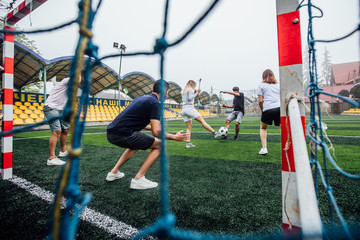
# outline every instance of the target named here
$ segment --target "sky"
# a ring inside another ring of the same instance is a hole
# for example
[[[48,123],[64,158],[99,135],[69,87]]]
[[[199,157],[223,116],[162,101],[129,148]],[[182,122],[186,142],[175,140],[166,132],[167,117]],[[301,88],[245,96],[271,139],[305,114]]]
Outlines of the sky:
[[[164,80],[176,82],[183,88],[188,80],[201,80],[201,90],[218,94],[221,90],[230,91],[233,86],[239,86],[240,91],[255,90],[261,81],[262,72],[268,68],[274,71],[276,78],[279,78],[276,18],[276,0],[222,0],[205,20],[180,44],[167,50],[165,54],[164,75]],[[144,51],[152,51],[156,41],[162,34],[165,0],[104,0],[95,19],[93,29],[93,43],[99,47],[98,56],[102,57],[120,52],[113,47],[113,42],[124,44],[128,53]],[[323,18],[314,19],[313,25],[314,37],[318,39],[332,39],[340,37],[354,30],[359,23],[359,0],[312,0],[312,3],[323,10],[324,14]],[[49,0],[16,25],[25,30],[34,30],[57,26],[76,18],[78,11],[76,0]],[[167,43],[172,43],[186,32],[211,3],[211,0],[171,0],[169,8],[168,28],[166,36]],[[78,26],[74,25],[54,32],[28,35],[30,39],[34,40],[43,58],[50,59],[74,54],[78,39]],[[325,46],[329,52],[332,64],[359,61],[359,34],[357,33],[344,41],[328,44],[316,43],[318,66],[321,64]],[[160,79],[160,56],[148,56],[122,57],[121,76],[134,71],[144,72],[156,79]],[[302,50],[307,49],[307,41],[308,11],[304,6],[300,11],[301,15],[300,20],[302,32]],[[103,62],[118,72],[119,68],[119,57],[106,60]],[[96,6],[98,1],[94,0],[92,5]]]

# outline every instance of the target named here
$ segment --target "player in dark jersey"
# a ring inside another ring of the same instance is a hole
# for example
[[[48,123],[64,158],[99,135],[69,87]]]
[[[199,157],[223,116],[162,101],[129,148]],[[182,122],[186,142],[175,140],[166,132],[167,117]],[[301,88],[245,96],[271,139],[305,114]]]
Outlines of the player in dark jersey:
[[[151,149],[144,162],[135,176],[131,181],[130,186],[131,189],[148,189],[157,187],[158,183],[149,180],[144,177],[146,173],[158,158],[160,154],[160,145],[161,141],[156,137],[159,137],[161,132],[161,128],[159,112],[159,105],[161,80],[159,80],[154,83],[153,91],[151,95],[146,95],[135,98],[132,103],[111,122],[107,128],[107,138],[110,143],[126,149],[114,167],[107,175],[106,180],[111,181],[124,177],[124,173],[119,171],[120,167],[128,160],[139,150],[144,150]],[[171,140],[182,141],[186,140],[186,134],[180,133],[183,131],[180,131],[175,134],[165,133],[166,138]],[[145,133],[141,132],[142,129],[151,130],[152,136]],[[165,82],[167,95],[169,84]]]
[[[244,107],[244,93],[240,92],[239,91],[239,87],[234,86],[236,87],[233,87],[232,92],[226,91],[220,91],[220,93],[222,93],[229,94],[234,96],[233,100],[233,104],[229,105],[224,104],[221,106],[228,108],[234,108],[233,110],[228,117],[225,123],[225,127],[228,129],[231,122],[236,119],[234,140],[238,141],[238,136],[240,128],[240,125],[242,121],[245,112]],[[224,136],[219,140],[226,140],[228,136]]]

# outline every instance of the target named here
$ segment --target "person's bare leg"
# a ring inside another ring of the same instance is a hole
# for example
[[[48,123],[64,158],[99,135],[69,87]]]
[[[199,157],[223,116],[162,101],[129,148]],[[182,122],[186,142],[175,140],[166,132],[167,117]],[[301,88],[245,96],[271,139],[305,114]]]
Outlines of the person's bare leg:
[[[236,122],[235,127],[235,136],[238,136],[240,128],[240,123],[238,122]]]
[[[199,116],[196,118],[194,119],[201,123],[203,127],[207,130],[212,133],[215,131],[213,130],[215,129],[211,128],[211,126],[206,123],[206,121],[201,117],[203,116]]]
[[[191,138],[192,121],[191,120],[186,122],[187,130],[186,129],[187,137],[187,142],[190,142]]]
[[[59,137],[61,133],[61,132],[59,129],[58,131],[54,131],[50,137],[49,142],[49,159],[51,160],[55,158],[56,157],[55,152],[56,145]]]
[[[226,120],[225,125],[226,128],[229,129],[230,121],[228,120]]]
[[[262,145],[262,148],[267,148],[267,128],[268,124],[266,124],[262,122],[261,121],[260,130],[260,137]]]
[[[160,141],[159,139],[155,139],[155,141],[151,147],[149,148],[152,149],[149,153],[147,157],[134,178],[136,180],[144,176],[145,176],[146,173],[157,159],[159,158],[160,154]]]
[[[122,155],[116,164],[111,171],[114,174],[116,174],[119,170],[121,166],[135,154],[138,150],[135,150],[127,149]]]
[[[66,150],[66,145],[67,137],[69,129],[64,129],[61,131],[60,138],[60,145],[61,149],[60,150],[61,152],[65,152]]]

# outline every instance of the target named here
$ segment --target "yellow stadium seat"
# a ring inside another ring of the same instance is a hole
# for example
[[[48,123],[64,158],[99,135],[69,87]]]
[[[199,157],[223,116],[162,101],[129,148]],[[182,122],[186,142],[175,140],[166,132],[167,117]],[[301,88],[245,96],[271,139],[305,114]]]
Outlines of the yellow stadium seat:
[[[28,109],[26,109],[25,108],[24,113],[30,115],[28,114],[32,114],[32,111]]]
[[[17,106],[22,106],[22,103],[20,102],[15,102],[14,105]]]
[[[17,119],[18,117],[18,115],[17,114],[13,114],[13,119]]]
[[[19,117],[22,119],[27,119],[28,117],[28,115],[24,113],[21,113]]]
[[[28,108],[26,106],[22,105],[18,107],[20,108],[18,109],[22,110],[26,110]]]
[[[34,104],[33,102],[33,106],[37,107],[38,105],[39,107],[39,103],[35,102]]]
[[[24,124],[23,120],[19,118],[15,119],[14,118],[13,124],[16,125],[20,125]]]
[[[31,115],[30,113],[30,118],[34,119],[38,118],[38,115],[33,113]]]
[[[43,112],[37,109],[35,110],[34,111],[35,114],[39,114]]]
[[[31,106],[31,103],[27,102],[26,102],[25,101],[24,106],[28,106],[26,107]]]
[[[28,119],[25,119],[25,123],[27,124],[31,124],[34,123],[34,120],[30,118],[26,118]]]
[[[27,107],[30,108],[28,109],[33,111],[37,108],[35,106],[31,106]]]
[[[41,122],[44,120],[40,118],[37,118],[33,120],[37,123],[40,122]]]
[[[20,109],[16,109],[12,112],[15,114],[19,114],[18,115],[22,113],[23,113]]]
[[[43,106],[38,106],[38,110],[42,110],[41,111],[43,110]]]
[[[45,118],[45,117],[44,113],[40,113],[39,116],[41,118]]]

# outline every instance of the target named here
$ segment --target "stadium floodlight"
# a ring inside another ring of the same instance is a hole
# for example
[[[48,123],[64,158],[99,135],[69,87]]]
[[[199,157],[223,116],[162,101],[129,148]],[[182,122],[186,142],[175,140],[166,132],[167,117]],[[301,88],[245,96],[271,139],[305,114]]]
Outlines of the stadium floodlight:
[[[120,48],[119,45],[119,43],[115,42],[113,44],[113,48],[115,48],[119,50],[120,54],[119,71],[119,80],[118,85],[119,101],[118,99],[119,103],[119,114],[121,111],[121,93],[120,95],[121,91],[121,70],[122,60],[122,56],[123,52],[127,51],[126,50],[126,46],[124,44],[120,44]]]

